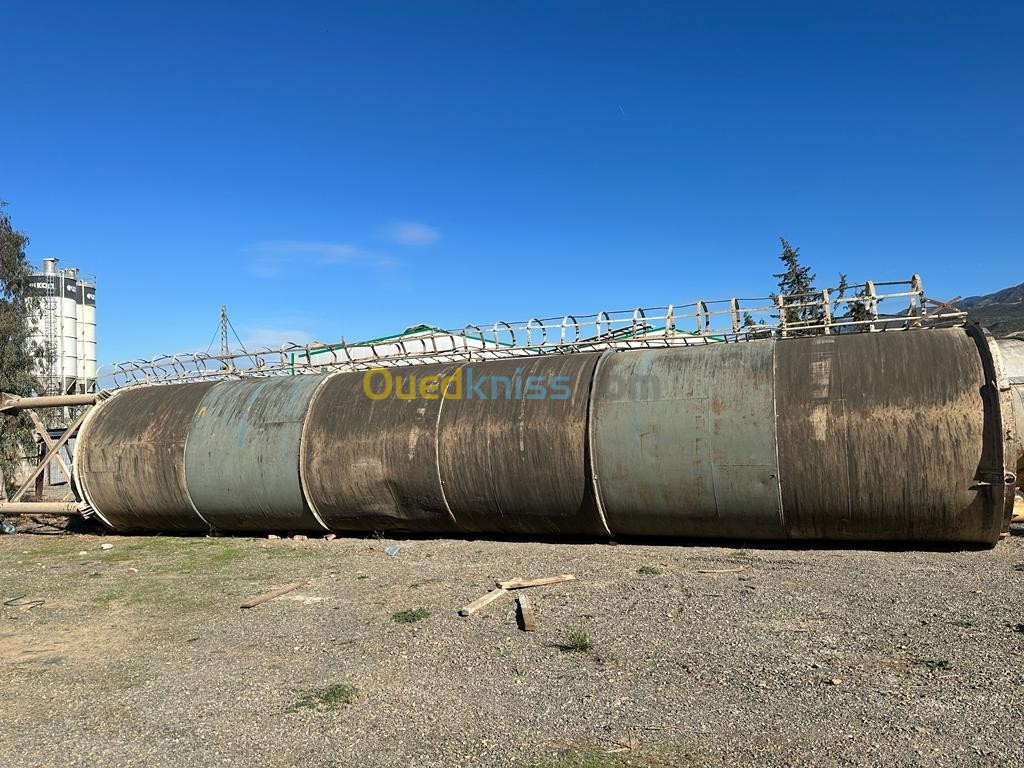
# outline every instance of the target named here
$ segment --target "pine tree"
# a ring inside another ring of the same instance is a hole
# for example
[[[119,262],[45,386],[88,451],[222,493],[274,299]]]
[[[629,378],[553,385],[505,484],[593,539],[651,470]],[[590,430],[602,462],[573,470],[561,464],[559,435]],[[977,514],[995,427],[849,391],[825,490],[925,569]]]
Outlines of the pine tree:
[[[843,302],[839,300],[845,298],[850,287],[846,273],[839,273],[839,283],[837,287],[832,310],[833,317],[842,317],[846,320],[862,321],[871,319],[871,313],[865,301],[855,301]],[[856,325],[845,328],[851,332],[869,330],[868,325]],[[866,288],[862,287],[853,297],[867,297]]]
[[[31,339],[31,317],[38,302],[30,295],[29,280],[31,269],[23,250],[30,240],[25,234],[14,229],[5,208],[5,203],[0,200],[0,392],[23,396],[30,395],[39,388],[36,376],[36,364],[40,351]],[[9,494],[14,488],[14,473],[22,458],[34,454],[35,449],[32,425],[26,413],[0,415],[0,470]]]
[[[786,267],[784,272],[772,274],[778,282],[779,292],[771,295],[774,301],[780,295],[784,297],[794,297],[785,303],[789,304],[799,304],[817,301],[815,284],[816,276],[809,267],[802,266],[799,261],[799,248],[794,248],[785,238],[780,236],[781,252],[779,258]],[[786,306],[785,311],[785,323],[790,326],[803,326],[820,324],[823,320],[823,310],[819,303],[811,306]]]

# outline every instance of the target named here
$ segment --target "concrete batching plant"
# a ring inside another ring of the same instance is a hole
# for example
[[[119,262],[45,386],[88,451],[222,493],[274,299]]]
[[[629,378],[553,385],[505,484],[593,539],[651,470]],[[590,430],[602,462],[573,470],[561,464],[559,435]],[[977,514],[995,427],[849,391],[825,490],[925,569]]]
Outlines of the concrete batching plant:
[[[83,275],[74,266],[58,270],[58,260],[54,258],[43,259],[42,270],[32,275],[30,281],[32,295],[38,299],[38,308],[33,321],[34,327],[33,339],[44,351],[39,374],[46,395],[93,392],[96,388],[97,372],[96,328],[96,287],[95,278]]]

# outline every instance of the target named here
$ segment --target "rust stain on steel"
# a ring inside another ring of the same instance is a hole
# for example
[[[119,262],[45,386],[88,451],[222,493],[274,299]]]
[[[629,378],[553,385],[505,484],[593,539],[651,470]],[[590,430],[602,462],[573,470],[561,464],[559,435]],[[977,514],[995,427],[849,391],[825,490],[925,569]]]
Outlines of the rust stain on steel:
[[[78,440],[76,460],[77,480],[91,503],[114,528],[125,531],[201,532],[210,527],[193,509],[185,484],[184,455],[187,429],[199,403],[215,383],[204,382],[181,385],[145,387],[123,391],[96,406]]]
[[[458,523],[468,531],[492,533],[598,535],[608,534],[594,503],[587,465],[586,439],[587,409],[592,377],[600,352],[472,363],[473,381],[487,377],[479,388],[489,397],[446,401],[441,409],[438,433],[439,467],[447,502]],[[525,398],[529,379],[543,382],[549,396],[536,399]],[[568,385],[569,397],[555,399],[554,383]],[[512,397],[503,397],[507,390],[502,380],[493,377],[506,377],[512,384]],[[520,397],[515,397],[517,377],[522,384]]]
[[[993,543],[999,536],[1001,514],[987,493],[976,491],[976,473],[982,464],[986,415],[980,393],[986,381],[978,349],[962,328],[921,332],[848,334],[789,340],[776,344],[778,438],[782,497],[789,536],[802,539],[950,541]]]
[[[597,366],[591,400],[590,447],[597,494],[612,534],[655,536],[699,536],[774,539],[786,537],[779,502],[775,445],[771,341],[753,341],[741,344],[723,344],[665,350],[639,350],[611,353]],[[654,439],[658,446],[657,454],[644,449]]]
[[[188,493],[196,509],[212,526],[224,531],[242,532],[304,530],[324,530],[307,506],[300,482],[299,457],[300,439],[311,397],[327,377],[322,375],[301,375],[287,377],[253,378],[220,382],[207,392],[190,424],[185,449],[185,474]]]
[[[363,390],[364,373],[341,373],[330,377],[312,401],[302,445],[302,479],[309,503],[328,527],[334,530],[403,530],[441,533],[459,531],[446,506],[439,480],[436,445],[436,433],[439,410],[451,403],[440,398],[399,399],[393,395],[381,400],[370,399]],[[456,371],[456,365],[431,364],[389,369],[393,376],[403,378],[402,391],[407,394],[411,376],[416,377],[417,388],[424,378],[449,376]],[[384,380],[380,373],[373,376],[373,393],[383,393]]]

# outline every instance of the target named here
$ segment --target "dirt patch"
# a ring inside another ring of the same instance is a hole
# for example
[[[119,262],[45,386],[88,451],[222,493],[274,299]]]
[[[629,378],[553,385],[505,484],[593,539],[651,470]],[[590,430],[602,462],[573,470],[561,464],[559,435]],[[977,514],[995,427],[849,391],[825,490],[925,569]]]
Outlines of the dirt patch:
[[[75,663],[99,656],[108,657],[116,654],[131,642],[130,637],[133,631],[133,619],[130,613],[118,611],[101,620],[95,619],[72,623],[34,622],[23,613],[18,615],[11,612],[2,617],[7,620],[0,624],[0,665],[16,665],[24,669],[31,669],[43,665],[62,665],[69,656]]]
[[[118,765],[392,766],[926,764],[999,765],[1024,761],[1024,727],[1014,714],[1024,707],[1021,621],[1024,541],[1013,537],[989,551],[790,550],[773,548],[346,538],[302,541],[230,538],[0,537],[0,594],[44,600],[35,609],[13,606],[0,609],[0,708],[4,714],[5,766]],[[573,572],[577,580],[529,590],[539,625],[534,633],[520,631],[513,593],[466,618],[456,611],[506,579],[550,576]],[[303,588],[249,610],[239,609],[243,601],[300,579]],[[743,571],[700,573],[743,565]]]

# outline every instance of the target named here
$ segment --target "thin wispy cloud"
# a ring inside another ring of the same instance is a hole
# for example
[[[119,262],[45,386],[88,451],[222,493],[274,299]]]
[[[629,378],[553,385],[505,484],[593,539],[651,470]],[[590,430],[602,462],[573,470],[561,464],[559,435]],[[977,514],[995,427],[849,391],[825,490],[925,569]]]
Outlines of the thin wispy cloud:
[[[393,261],[390,257],[368,251],[351,243],[301,240],[278,240],[254,243],[243,249],[254,257],[249,266],[253,273],[260,276],[275,276],[290,268],[313,265],[321,266],[360,263],[376,266],[391,266]]]
[[[315,340],[310,332],[296,328],[284,328],[262,327],[260,328],[249,328],[244,331],[242,342],[247,350],[253,350],[266,348],[275,349],[289,343],[303,345],[310,343]]]
[[[406,221],[394,223],[387,228],[386,235],[391,241],[397,244],[407,246],[425,246],[435,244],[440,238],[440,232],[434,228],[419,222]]]
[[[320,241],[283,240],[281,241],[266,241],[250,246],[250,250],[281,255],[302,255],[315,257],[326,262],[339,263],[352,260],[358,252],[358,248],[350,243],[340,243]]]

